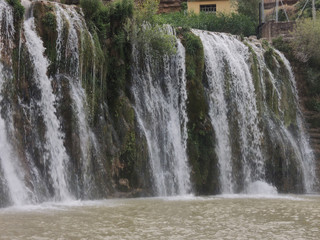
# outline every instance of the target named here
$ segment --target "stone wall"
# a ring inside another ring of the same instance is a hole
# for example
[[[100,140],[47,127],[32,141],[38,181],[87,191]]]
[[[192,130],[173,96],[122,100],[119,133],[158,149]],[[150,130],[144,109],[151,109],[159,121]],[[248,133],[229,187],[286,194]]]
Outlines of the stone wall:
[[[273,20],[263,24],[263,25],[259,27],[259,31],[260,35],[261,38],[265,38],[270,41],[274,38],[277,37],[282,36],[285,38],[291,37],[290,36],[290,32],[293,31],[295,24],[295,22],[276,22]]]

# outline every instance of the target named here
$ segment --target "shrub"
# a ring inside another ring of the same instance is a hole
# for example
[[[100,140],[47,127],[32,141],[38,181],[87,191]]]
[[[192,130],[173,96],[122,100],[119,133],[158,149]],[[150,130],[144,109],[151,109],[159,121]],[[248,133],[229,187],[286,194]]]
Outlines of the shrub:
[[[199,37],[190,32],[188,32],[184,34],[185,40],[185,47],[189,54],[193,55],[197,53],[202,50],[203,52],[202,47],[203,49],[202,43]]]
[[[254,21],[256,23],[258,22],[259,18],[259,4],[260,0],[236,0],[237,8],[239,14],[242,14],[248,17]]]
[[[56,28],[56,16],[51,12],[47,12],[42,19],[42,23],[49,28],[53,30],[57,29]]]
[[[155,56],[153,57],[161,56],[165,54],[170,55],[176,53],[175,38],[173,35],[168,32],[168,28],[162,23],[158,23],[156,15],[158,8],[159,0],[146,0],[140,5],[135,9],[134,13],[133,18],[129,19],[128,20],[125,26],[125,30],[127,34],[129,40],[137,46],[143,52],[150,50],[149,52]]]
[[[18,0],[7,0],[10,5],[13,6],[15,19],[18,19],[16,20],[21,21],[23,18],[25,9],[24,8],[21,4],[22,3]]]
[[[169,24],[176,27],[189,28],[194,28],[204,30],[220,32],[227,32],[232,34],[248,36],[256,34],[255,27],[255,22],[248,17],[242,14],[238,14],[234,13],[230,14],[220,13],[212,14],[204,13],[196,14],[192,13],[176,12],[174,13],[170,13],[158,15],[155,16],[155,20],[160,24]]]
[[[299,1],[296,6],[296,7],[298,11],[298,15],[303,14],[301,15],[301,16],[305,18],[311,18],[312,16],[312,1],[308,1],[307,5],[305,6],[306,1]],[[316,9],[320,9],[320,0],[315,0],[315,7]],[[302,12],[304,5],[305,7],[305,8],[303,12],[303,13]]]
[[[293,39],[291,43],[294,53],[295,57],[302,62],[306,62],[310,61],[316,65],[320,65],[320,50],[319,45],[320,47],[320,20],[313,21],[312,19],[305,19],[296,23],[296,27],[293,33]]]
[[[86,19],[92,19],[98,12],[102,7],[103,5],[101,1],[102,0],[80,0],[80,5],[82,9]]]

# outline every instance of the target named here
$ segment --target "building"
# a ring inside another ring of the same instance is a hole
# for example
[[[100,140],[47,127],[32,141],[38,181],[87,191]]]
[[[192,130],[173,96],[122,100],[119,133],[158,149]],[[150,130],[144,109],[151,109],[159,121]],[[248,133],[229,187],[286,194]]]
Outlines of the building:
[[[233,1],[229,0],[211,0],[213,1],[207,0],[188,0],[187,5],[188,3],[188,11],[191,11],[195,13],[206,12],[220,12],[229,13],[235,11],[235,7],[231,2]]]

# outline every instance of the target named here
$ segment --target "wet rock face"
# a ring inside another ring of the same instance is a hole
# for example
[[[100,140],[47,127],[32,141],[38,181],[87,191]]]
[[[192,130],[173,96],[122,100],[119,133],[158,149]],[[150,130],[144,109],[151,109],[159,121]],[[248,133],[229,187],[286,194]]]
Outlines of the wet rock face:
[[[316,160],[318,179],[320,176],[320,115],[320,111],[317,107],[320,101],[317,96],[320,92],[319,83],[320,77],[319,79],[320,73],[318,68],[311,65],[307,65],[299,63],[296,59],[291,59],[291,60],[297,81],[297,85],[302,105],[302,111],[305,118],[308,134],[309,132],[311,146],[314,152]],[[318,189],[320,189],[320,185],[318,185]]]

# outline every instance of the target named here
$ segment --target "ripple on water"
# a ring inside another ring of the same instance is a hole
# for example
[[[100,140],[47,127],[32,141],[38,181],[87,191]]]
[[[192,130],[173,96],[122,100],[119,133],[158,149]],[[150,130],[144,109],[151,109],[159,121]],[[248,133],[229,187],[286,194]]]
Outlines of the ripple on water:
[[[242,195],[224,196],[210,197],[191,197],[180,199],[172,198],[119,199],[96,201],[77,201],[59,204],[53,203],[46,203],[36,206],[0,210],[0,239],[111,239],[318,239],[320,222],[320,196],[291,196],[282,195],[278,197],[266,198],[250,197]]]

